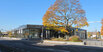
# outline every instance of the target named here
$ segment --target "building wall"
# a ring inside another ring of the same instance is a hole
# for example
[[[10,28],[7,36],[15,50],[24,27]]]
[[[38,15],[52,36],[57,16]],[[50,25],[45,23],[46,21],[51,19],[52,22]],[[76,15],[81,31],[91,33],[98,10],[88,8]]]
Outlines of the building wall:
[[[65,37],[65,35],[63,33],[57,32],[54,30],[48,30],[44,27],[41,25],[27,25],[26,27],[25,25],[25,29],[22,25],[23,28],[16,29],[18,30],[16,31],[21,37],[26,38],[40,38],[49,39],[53,37],[59,38],[60,37],[66,38]],[[73,28],[71,29],[75,32],[71,34],[73,35],[77,35],[82,39],[86,39],[87,34],[86,36],[86,30],[79,29],[78,32],[77,32],[75,28]]]
[[[74,34],[78,36],[82,39],[87,39],[87,32],[85,31],[75,31]]]

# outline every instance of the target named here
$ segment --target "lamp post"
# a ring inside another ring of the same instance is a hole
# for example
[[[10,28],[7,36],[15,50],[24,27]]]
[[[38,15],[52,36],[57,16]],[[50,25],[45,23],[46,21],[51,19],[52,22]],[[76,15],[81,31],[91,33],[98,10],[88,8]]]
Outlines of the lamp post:
[[[42,29],[41,38],[43,39],[44,27],[42,25]]]
[[[97,28],[96,30],[96,41],[97,39]]]

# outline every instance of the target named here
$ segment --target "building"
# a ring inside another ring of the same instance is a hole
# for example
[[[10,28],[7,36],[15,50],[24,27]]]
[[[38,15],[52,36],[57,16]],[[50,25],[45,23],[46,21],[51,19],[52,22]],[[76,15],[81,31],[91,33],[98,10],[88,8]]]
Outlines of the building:
[[[25,25],[21,26],[19,28],[15,29],[12,31],[14,35],[18,36],[16,37],[29,38],[40,38],[49,39],[53,37],[59,38],[60,37],[66,38],[65,37],[65,35],[63,33],[54,31],[55,30],[47,30],[46,27],[45,27],[42,25]],[[86,39],[87,38],[87,34],[86,30],[77,28],[71,28],[73,32],[71,35],[72,37],[72,35],[76,35],[80,37],[82,39]],[[78,29],[78,31],[75,30]]]
[[[97,32],[88,32],[88,38],[90,38],[101,39],[101,35],[99,31]]]
[[[9,34],[6,32],[2,32],[1,31],[0,36],[7,36]]]

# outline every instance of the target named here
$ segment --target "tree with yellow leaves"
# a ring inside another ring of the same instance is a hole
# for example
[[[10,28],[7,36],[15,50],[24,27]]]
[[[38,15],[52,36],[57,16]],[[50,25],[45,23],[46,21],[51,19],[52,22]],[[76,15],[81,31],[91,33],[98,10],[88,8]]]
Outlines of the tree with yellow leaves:
[[[50,29],[54,29],[58,31],[69,33],[70,32],[70,28],[73,27],[80,28],[84,26],[88,26],[88,23],[85,15],[85,11],[81,8],[81,6],[79,2],[79,0],[56,0],[56,1],[52,6],[51,5],[49,9],[48,7],[48,9],[43,17],[43,25],[49,28]]]
[[[101,31],[101,36],[103,36],[103,20],[102,18],[101,23],[102,24]]]
[[[10,31],[7,32],[7,33],[10,38],[12,36],[12,32]]]
[[[28,36],[30,34],[28,33],[23,34]]]

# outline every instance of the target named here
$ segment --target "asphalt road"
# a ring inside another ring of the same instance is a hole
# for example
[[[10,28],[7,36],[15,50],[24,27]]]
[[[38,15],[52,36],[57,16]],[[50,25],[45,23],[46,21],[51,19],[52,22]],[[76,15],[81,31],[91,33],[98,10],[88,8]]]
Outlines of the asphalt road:
[[[84,46],[70,45],[53,45],[51,47],[51,44],[46,45],[48,44],[43,44],[37,45],[36,42],[32,41],[28,41],[14,40],[8,40],[0,39],[0,45],[4,45],[10,48],[15,48],[17,51],[18,52],[19,49],[19,52],[103,52],[103,47],[98,47]],[[3,50],[7,50],[9,49],[5,49]],[[0,48],[2,48],[1,46]],[[15,50],[14,52],[16,52]],[[11,52],[11,51],[10,50],[10,52]]]
[[[48,48],[44,48],[36,45],[36,43],[38,42],[29,41],[25,41],[17,40],[8,40],[0,39],[0,45],[1,47],[0,48],[2,52],[69,52],[69,51],[57,49]],[[31,45],[34,44],[35,44],[35,45]],[[5,46],[5,47],[4,48],[4,46]]]

